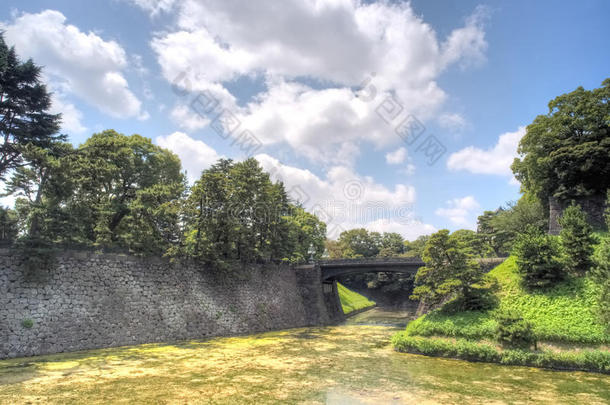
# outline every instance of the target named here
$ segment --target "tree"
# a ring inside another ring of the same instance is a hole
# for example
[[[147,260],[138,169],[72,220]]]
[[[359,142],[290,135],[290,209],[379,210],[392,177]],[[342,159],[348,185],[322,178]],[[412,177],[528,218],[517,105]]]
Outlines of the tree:
[[[476,257],[488,257],[493,255],[491,247],[487,244],[485,238],[481,235],[471,230],[461,229],[453,232],[452,236],[457,239],[458,239],[460,243],[466,247],[470,254]]]
[[[568,270],[583,273],[589,269],[592,263],[593,246],[595,242],[593,235],[591,226],[587,222],[585,213],[581,209],[579,205],[572,204],[564,210],[562,217],[558,220],[562,228],[560,233],[560,237],[564,255],[564,262]]]
[[[405,248],[405,252],[404,250],[403,256],[408,257],[421,257],[426,244],[430,237],[429,235],[421,235],[416,240],[412,241],[404,241]]]
[[[607,192],[606,200],[605,205],[605,209],[604,216],[607,230],[609,230],[610,232],[610,189],[608,189]]]
[[[466,303],[475,292],[474,284],[479,283],[482,279],[483,272],[478,263],[473,259],[466,246],[457,238],[451,236],[448,230],[441,230],[431,236],[427,243],[422,256],[425,266],[419,269],[415,278],[415,287],[410,299],[420,300],[427,304],[434,304],[440,302],[443,298],[454,295]]]
[[[22,63],[17,56],[15,49],[6,45],[3,35],[0,33],[0,135],[3,139],[0,143],[0,180],[3,180],[8,172],[25,164],[23,154],[23,148],[29,145],[45,149],[49,148],[56,142],[64,140],[65,136],[56,134],[59,129],[61,115],[48,113],[51,103],[51,98],[45,86],[40,80],[41,68],[31,60]]]
[[[380,250],[378,254],[379,257],[393,257],[398,256],[404,252],[405,248],[404,241],[401,235],[397,233],[384,232],[381,236],[381,246]]]
[[[496,256],[505,256],[509,254],[516,238],[527,226],[533,226],[541,230],[548,228],[548,219],[543,207],[536,198],[526,193],[516,202],[511,202],[507,203],[506,207],[501,207],[495,211],[486,211],[478,219],[478,227],[477,232],[484,241],[485,247],[482,246],[482,250],[491,249]]]
[[[525,232],[519,235],[514,245],[513,252],[516,257],[516,262],[519,273],[522,275],[524,286],[531,288],[543,288],[551,286],[565,278],[561,256],[561,250],[557,237],[545,234],[544,232],[534,227],[528,227]]]
[[[303,214],[291,222],[291,206],[282,183],[272,183],[268,174],[262,170],[255,159],[250,159],[236,163],[230,160],[221,160],[205,171],[195,183],[184,205],[185,236],[181,252],[190,257],[224,268],[231,262],[248,262],[286,260],[297,259],[305,253],[299,243],[315,242],[321,253],[323,247],[318,240],[324,226],[317,222],[307,235],[301,235],[303,228],[312,225],[312,219]]]
[[[365,228],[360,228],[341,232],[338,241],[341,246],[342,252],[344,258],[367,258],[374,257],[379,253],[380,247],[380,237],[375,233],[369,233]]]
[[[496,314],[495,317],[497,321],[496,334],[497,341],[504,346],[512,348],[528,348],[537,343],[537,339],[533,330],[533,325],[527,321],[519,314],[506,311],[501,311]]]
[[[16,239],[19,231],[18,226],[18,221],[17,214],[14,210],[3,207],[0,207],[0,242],[12,244]]]
[[[142,208],[148,204],[148,215],[157,205],[162,205],[172,200],[179,199],[183,192],[185,182],[179,158],[170,151],[153,144],[150,139],[137,135],[126,136],[113,130],[107,130],[93,135],[71,155],[72,176],[74,180],[74,191],[68,203],[73,208],[83,228],[84,238],[91,243],[100,246],[125,246],[125,241],[129,240],[133,241],[140,235],[150,231],[150,235],[163,239],[166,231],[155,227],[154,221],[144,220]],[[138,224],[144,226],[145,230],[137,228]],[[128,246],[137,246],[129,242]]]
[[[547,204],[550,196],[565,201],[581,197],[602,196],[610,186],[610,113],[610,77],[602,82],[602,87],[589,91],[585,90],[581,87],[570,93],[562,95],[549,102],[549,112],[545,115],[539,115],[527,128],[526,133],[519,143],[518,152],[521,156],[513,161],[512,170],[522,185],[523,190],[533,193],[543,204]]]
[[[307,212],[301,207],[295,206],[291,206],[291,215],[284,217],[290,230],[289,239],[285,242],[289,244],[291,253],[289,259],[292,263],[306,262],[309,258],[309,249],[313,246],[314,254],[314,259],[319,260],[324,252],[325,248],[326,234],[326,224],[320,220],[314,215]]]

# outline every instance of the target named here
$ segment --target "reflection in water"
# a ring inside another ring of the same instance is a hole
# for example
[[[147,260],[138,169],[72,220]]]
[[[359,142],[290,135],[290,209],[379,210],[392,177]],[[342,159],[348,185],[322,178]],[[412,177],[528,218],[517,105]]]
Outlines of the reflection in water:
[[[253,404],[276,403],[331,404],[523,403],[585,403],[589,405],[610,403],[610,377],[599,374],[576,372],[555,372],[523,367],[512,367],[395,353],[389,344],[389,339],[400,327],[379,324],[405,324],[404,315],[377,309],[359,314],[348,320],[347,324],[333,327],[303,328],[240,337],[220,338],[169,345],[153,344],[29,358],[0,361],[0,404],[43,403],[184,403]]]

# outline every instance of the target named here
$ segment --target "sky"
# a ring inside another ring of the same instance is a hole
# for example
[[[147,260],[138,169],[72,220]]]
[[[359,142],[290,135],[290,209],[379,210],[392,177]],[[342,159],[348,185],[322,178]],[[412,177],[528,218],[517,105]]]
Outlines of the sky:
[[[452,0],[439,1],[281,0],[112,0],[104,1],[48,0],[5,0],[0,10],[0,29],[22,59],[30,58],[43,67],[43,79],[53,93],[53,112],[63,113],[62,131],[77,146],[94,133],[111,128],[128,135],[137,133],[178,154],[191,182],[219,158],[256,158],[274,181],[283,181],[289,196],[328,223],[328,237],[335,238],[344,230],[360,227],[382,232],[398,232],[408,240],[442,229],[476,229],[476,216],[520,198],[520,187],[509,169],[527,125],[539,114],[545,114],[550,99],[581,86],[592,90],[609,76],[610,1],[584,0],[579,2]],[[10,205],[14,196],[2,200]]]

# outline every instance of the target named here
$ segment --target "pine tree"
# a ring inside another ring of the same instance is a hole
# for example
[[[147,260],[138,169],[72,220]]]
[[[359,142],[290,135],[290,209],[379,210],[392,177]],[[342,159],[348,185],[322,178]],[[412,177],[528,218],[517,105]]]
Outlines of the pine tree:
[[[567,269],[573,272],[583,273],[589,269],[592,263],[592,259],[594,240],[591,226],[587,222],[585,213],[581,210],[580,206],[572,204],[564,210],[563,214],[559,221],[562,228],[560,236],[564,252],[564,261]]]
[[[0,136],[3,141],[0,145],[0,179],[3,179],[8,172],[24,164],[23,151],[24,147],[31,146],[47,149],[51,147],[55,142],[64,140],[65,136],[56,134],[59,129],[61,115],[48,113],[51,103],[51,97],[45,86],[40,80],[41,68],[31,60],[24,62],[20,61],[14,48],[9,48],[0,33]]]

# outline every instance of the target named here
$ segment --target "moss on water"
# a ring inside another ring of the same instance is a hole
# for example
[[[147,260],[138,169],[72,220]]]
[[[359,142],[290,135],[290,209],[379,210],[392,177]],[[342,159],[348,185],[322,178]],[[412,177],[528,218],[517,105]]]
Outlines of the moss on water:
[[[380,326],[346,325],[326,328],[304,328],[239,337],[220,338],[169,345],[154,344],[0,361],[0,404],[45,403],[79,404],[114,403],[206,403],[231,404],[298,403],[312,404],[333,403],[459,403],[521,402],[602,404],[610,402],[610,381],[608,376],[575,372],[552,372],[523,367],[510,367],[395,353],[389,345],[390,336],[398,330],[394,327]]]

